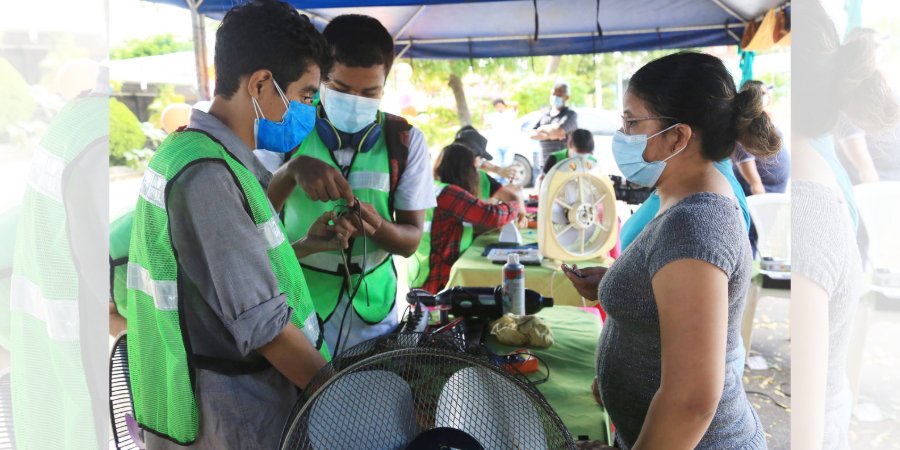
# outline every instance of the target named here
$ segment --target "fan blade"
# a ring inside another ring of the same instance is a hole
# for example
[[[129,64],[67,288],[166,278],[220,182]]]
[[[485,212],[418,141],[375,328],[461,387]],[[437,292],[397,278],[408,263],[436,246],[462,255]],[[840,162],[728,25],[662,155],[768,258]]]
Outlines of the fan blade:
[[[599,209],[599,207],[605,198],[606,198],[607,194],[603,194],[593,205],[595,209]]]
[[[579,236],[580,234],[581,249],[581,253],[585,253],[585,229],[580,229]]]
[[[572,209],[572,206],[565,203],[558,197],[556,198],[554,198],[554,202],[566,209]]]
[[[572,224],[567,225],[567,226],[557,233],[557,236],[560,236],[564,234],[574,227]]]
[[[578,200],[580,203],[584,203],[584,198],[583,181],[583,177],[580,176],[577,178],[578,182]]]

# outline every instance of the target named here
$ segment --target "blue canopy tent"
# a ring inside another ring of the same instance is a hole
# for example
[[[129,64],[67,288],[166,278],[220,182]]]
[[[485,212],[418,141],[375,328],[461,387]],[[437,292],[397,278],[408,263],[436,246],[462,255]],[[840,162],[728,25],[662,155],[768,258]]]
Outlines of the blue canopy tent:
[[[656,49],[668,49],[738,44],[747,21],[758,19],[769,9],[785,2],[781,0],[575,0],[557,1],[535,0],[286,0],[301,12],[308,15],[321,30],[332,17],[350,13],[365,14],[378,18],[394,36],[399,57],[424,58],[473,58],[577,54]],[[198,60],[198,76],[206,81],[206,52],[202,16],[220,19],[228,9],[245,0],[149,0],[189,8],[194,18],[194,31]]]

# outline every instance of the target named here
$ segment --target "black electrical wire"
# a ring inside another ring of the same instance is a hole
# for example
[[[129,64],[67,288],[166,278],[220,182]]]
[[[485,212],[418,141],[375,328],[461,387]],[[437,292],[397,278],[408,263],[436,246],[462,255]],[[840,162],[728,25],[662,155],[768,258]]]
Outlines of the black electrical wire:
[[[348,297],[348,301],[343,313],[341,321],[339,325],[337,338],[334,351],[334,357],[338,354],[344,333],[343,330],[345,321],[354,299],[359,290],[365,276],[367,268],[367,239],[364,222],[362,218],[361,206],[358,198],[355,198],[355,206],[347,208],[350,214],[356,213],[359,225],[363,235],[363,250],[361,270],[355,286],[351,289],[353,284],[349,269],[352,258],[348,258],[347,252],[341,252],[343,263],[345,279],[345,285],[347,289]],[[352,329],[352,319],[347,332],[348,340]],[[367,294],[367,302],[369,301]]]

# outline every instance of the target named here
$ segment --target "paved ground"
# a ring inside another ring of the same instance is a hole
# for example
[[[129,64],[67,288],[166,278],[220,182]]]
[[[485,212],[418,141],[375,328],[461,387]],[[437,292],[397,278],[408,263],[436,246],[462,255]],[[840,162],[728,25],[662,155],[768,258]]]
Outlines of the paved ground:
[[[750,401],[757,411],[765,429],[769,450],[790,450],[790,350],[788,312],[789,300],[776,297],[762,297],[759,301],[755,317],[755,325],[750,356],[763,356],[769,367],[765,370],[753,370],[747,367],[744,373],[744,384]]]
[[[869,326],[864,352],[859,396],[850,425],[850,442],[853,449],[900,449],[900,360],[900,352],[896,349],[900,339],[900,303],[881,302],[877,307]],[[770,367],[766,370],[754,370],[747,368],[744,374],[744,383],[751,402],[760,416],[766,431],[770,450],[790,449],[790,343],[789,339],[788,300],[774,297],[765,297],[760,300],[756,316],[756,325],[751,354],[763,356]]]

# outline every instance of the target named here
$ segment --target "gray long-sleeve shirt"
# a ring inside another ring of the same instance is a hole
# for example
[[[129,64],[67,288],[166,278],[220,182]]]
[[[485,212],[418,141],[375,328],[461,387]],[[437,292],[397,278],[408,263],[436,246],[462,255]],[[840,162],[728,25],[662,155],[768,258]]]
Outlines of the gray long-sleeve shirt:
[[[608,316],[601,335],[598,351],[598,377],[602,399],[616,427],[617,440],[620,448],[627,449],[634,445],[641,431],[650,403],[660,386],[662,348],[658,310],[651,282],[654,275],[668,263],[681,259],[695,259],[705,261],[721,269],[728,277],[728,319],[726,353],[720,355],[725,372],[722,394],[712,422],[696,448],[701,450],[726,449],[758,450],[767,448],[762,426],[743,389],[741,375],[733,366],[739,355],[740,326],[745,296],[749,284],[752,260],[749,245],[740,208],[734,200],[712,193],[698,193],[683,199],[653,219],[607,271],[599,286],[599,297]]]
[[[181,270],[186,334],[197,370],[195,391],[200,417],[200,434],[192,449],[269,449],[277,447],[284,424],[299,394],[298,389],[278,371],[271,367],[251,373],[230,374],[221,367],[231,365],[267,364],[255,350],[271,341],[289,322],[291,312],[279,288],[266,253],[267,247],[249,214],[246,199],[226,165],[217,161],[206,161],[192,165],[173,181],[168,196],[167,206],[172,240]],[[193,109],[190,127],[204,131],[217,140],[254,174],[264,188],[272,177],[242,141],[214,116]],[[149,449],[173,449],[182,447],[149,433],[145,433]]]

